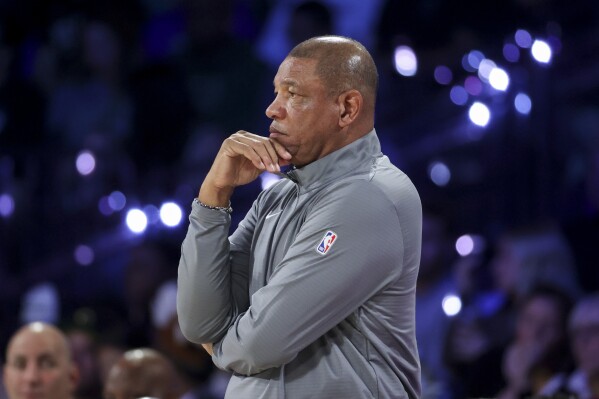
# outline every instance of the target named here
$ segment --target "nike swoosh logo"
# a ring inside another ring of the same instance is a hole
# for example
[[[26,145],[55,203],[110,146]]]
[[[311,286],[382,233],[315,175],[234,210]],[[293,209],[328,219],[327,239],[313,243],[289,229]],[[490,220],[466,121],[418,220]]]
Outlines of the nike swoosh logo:
[[[268,214],[265,219],[268,219],[275,216],[279,215],[281,212],[280,210],[279,212]]]

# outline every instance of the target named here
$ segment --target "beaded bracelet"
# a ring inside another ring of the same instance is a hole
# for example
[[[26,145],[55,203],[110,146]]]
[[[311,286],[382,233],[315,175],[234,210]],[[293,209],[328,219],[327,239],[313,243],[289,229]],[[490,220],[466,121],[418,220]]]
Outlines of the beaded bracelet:
[[[232,206],[231,208],[230,202],[228,207],[224,207],[212,206],[205,204],[199,201],[199,199],[195,198],[194,197],[194,202],[201,206],[202,207],[212,210],[216,210],[223,211],[229,214],[231,214],[233,211]]]

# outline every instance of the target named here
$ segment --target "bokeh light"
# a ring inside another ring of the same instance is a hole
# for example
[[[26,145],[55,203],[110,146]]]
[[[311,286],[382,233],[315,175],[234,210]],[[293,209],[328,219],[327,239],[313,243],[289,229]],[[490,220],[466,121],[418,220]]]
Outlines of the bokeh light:
[[[530,113],[532,106],[532,102],[530,98],[527,94],[523,93],[518,93],[515,97],[514,102],[514,106],[517,111],[518,112],[522,114],[527,115]]]
[[[443,298],[442,303],[442,307],[445,314],[450,317],[457,315],[461,310],[462,306],[462,302],[460,297],[454,294],[448,294]]]
[[[534,59],[540,63],[545,64],[550,63],[552,56],[552,50],[548,43],[544,41],[540,40],[535,40],[531,48],[531,53]]]
[[[532,38],[531,34],[527,31],[523,29],[520,29],[516,31],[514,35],[514,39],[517,45],[522,48],[530,48],[532,44]]]
[[[468,101],[469,96],[467,92],[464,87],[457,85],[452,87],[450,91],[450,98],[453,103],[457,105],[465,105]]]
[[[493,68],[489,74],[489,84],[497,90],[502,91],[506,91],[509,85],[510,81],[509,75],[504,69],[498,68]]]
[[[13,197],[9,194],[3,194],[1,195],[0,196],[0,214],[3,218],[7,218],[11,216],[14,212],[15,208],[15,203]]]
[[[474,69],[478,69],[481,62],[485,58],[484,54],[480,51],[476,50],[471,50],[467,55],[467,61],[470,66]]]
[[[480,79],[486,82],[488,81],[489,77],[490,74],[493,69],[497,67],[496,63],[493,61],[489,59],[485,59],[480,62],[478,71],[478,75]]]
[[[82,175],[88,175],[92,173],[95,169],[96,165],[96,161],[94,156],[92,152],[86,150],[79,153],[76,158],[76,168],[78,172]]]
[[[483,85],[481,81],[475,76],[469,76],[465,79],[464,83],[464,87],[467,93],[473,96],[477,96],[481,94],[483,90]]]
[[[469,117],[472,122],[478,126],[485,127],[488,123],[490,119],[491,114],[489,108],[485,104],[478,102],[474,102],[471,106],[469,110]]]
[[[137,234],[142,233],[146,230],[148,223],[148,219],[146,215],[142,210],[134,208],[128,211],[126,217],[126,224],[130,231]]]
[[[127,201],[126,197],[122,192],[118,191],[113,191],[108,197],[108,204],[113,211],[117,212],[123,209],[126,205]]]
[[[520,57],[520,51],[517,46],[512,43],[506,43],[503,47],[503,55],[506,60],[510,62],[515,63],[519,61]]]
[[[417,71],[418,64],[416,55],[414,51],[408,46],[400,46],[395,49],[394,56],[394,63],[396,71],[401,75],[409,77],[415,75]]]
[[[446,85],[450,84],[453,78],[453,74],[451,70],[451,69],[446,66],[442,65],[440,65],[435,68],[434,73],[434,77],[437,83],[444,85]]]
[[[93,263],[95,256],[94,252],[92,248],[86,245],[79,245],[75,248],[73,256],[75,260],[79,265],[83,266],[87,266]]]
[[[165,202],[160,208],[160,218],[164,225],[169,227],[173,227],[177,226],[181,223],[183,214],[180,206],[173,202]]]
[[[260,175],[261,187],[264,191],[270,187],[281,179],[278,175],[269,172],[265,172]]]
[[[449,168],[445,163],[441,162],[434,162],[429,166],[428,170],[430,179],[432,180],[434,184],[441,187],[446,186],[449,182],[451,178],[451,172]]]

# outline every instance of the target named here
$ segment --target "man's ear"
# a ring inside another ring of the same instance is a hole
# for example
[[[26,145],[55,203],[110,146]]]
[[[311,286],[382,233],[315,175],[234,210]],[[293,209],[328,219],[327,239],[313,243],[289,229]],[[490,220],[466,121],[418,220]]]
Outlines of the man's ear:
[[[344,92],[340,94],[338,98],[339,106],[339,126],[343,128],[353,123],[358,116],[362,110],[363,102],[363,98],[361,93],[355,89],[351,89]]]
[[[68,372],[69,380],[70,384],[71,382],[71,391],[74,392],[74,391],[78,385],[80,380],[80,371],[76,364],[72,363],[70,366],[69,373]]]

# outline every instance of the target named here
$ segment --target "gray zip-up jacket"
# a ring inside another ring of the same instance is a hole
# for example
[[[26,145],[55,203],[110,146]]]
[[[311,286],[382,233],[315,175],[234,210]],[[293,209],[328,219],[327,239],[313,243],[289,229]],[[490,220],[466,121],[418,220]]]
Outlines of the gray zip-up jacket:
[[[422,209],[418,193],[410,180],[381,153],[379,141],[374,130],[362,138],[310,164],[288,173],[289,179],[284,179],[262,192],[234,233],[229,237],[230,216],[224,211],[210,210],[193,203],[188,231],[183,243],[179,267],[177,309],[182,332],[191,341],[198,343],[214,342],[213,362],[220,368],[233,373],[225,397],[239,399],[314,398],[418,398],[420,394],[420,367],[415,337],[415,290],[420,258]]]

